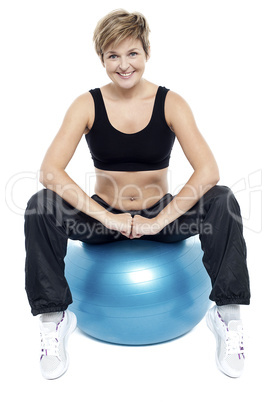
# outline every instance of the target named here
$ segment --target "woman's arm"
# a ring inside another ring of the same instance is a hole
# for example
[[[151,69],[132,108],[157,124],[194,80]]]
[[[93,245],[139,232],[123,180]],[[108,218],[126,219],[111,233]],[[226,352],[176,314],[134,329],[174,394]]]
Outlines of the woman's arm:
[[[158,217],[159,221],[165,226],[173,221],[193,207],[199,199],[219,181],[219,170],[215,159],[208,145],[199,131],[195,122],[194,117],[190,108],[183,98],[173,92],[169,92],[166,99],[166,120],[174,132],[182,148],[185,155],[192,167],[194,171],[188,181],[166,209],[162,210]]]
[[[114,216],[85,193],[70,177],[65,170],[75,151],[87,127],[90,128],[93,122],[94,101],[90,93],[86,93],[77,98],[72,104],[68,110],[61,126],[55,138],[47,151],[41,166],[40,173],[40,181],[45,187],[54,191],[72,206],[103,223],[107,228],[119,231],[127,237],[130,237],[132,219],[130,214],[121,214]]]
[[[175,93],[170,91],[167,95],[165,105],[165,112],[166,120],[168,124],[174,132],[183,150],[186,157],[193,168],[194,172],[182,189],[166,207],[155,218],[148,220],[139,216],[134,217],[132,236],[137,237],[144,234],[153,234],[157,233],[170,223],[182,215],[195,205],[198,200],[211,188],[219,181],[219,172],[217,164],[213,155],[209,147],[199,131],[197,127],[191,110],[186,102],[180,96]],[[142,224],[144,229],[142,231]]]

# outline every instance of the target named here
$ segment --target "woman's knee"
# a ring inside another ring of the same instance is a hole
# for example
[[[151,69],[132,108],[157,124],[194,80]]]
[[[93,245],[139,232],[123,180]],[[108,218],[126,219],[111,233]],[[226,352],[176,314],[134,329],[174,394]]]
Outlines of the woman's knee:
[[[237,200],[234,194],[230,188],[226,186],[215,185],[210,191],[212,193],[208,195],[213,199],[213,201],[221,212],[224,211],[231,214],[238,215],[240,214],[240,208]]]
[[[44,213],[46,209],[47,205],[49,199],[53,198],[53,191],[48,189],[43,189],[32,195],[27,204],[27,206],[25,211],[25,215],[32,215],[38,213]]]
[[[229,187],[221,185],[216,185],[210,189],[206,194],[206,197],[211,199],[215,199],[223,203],[228,202],[228,200],[232,200],[236,198],[235,197],[232,191]]]
[[[29,200],[25,212],[25,222],[32,221],[30,222],[41,221],[48,221],[56,226],[61,227],[65,224],[66,219],[71,217],[76,214],[76,210],[72,207],[61,197],[53,191],[48,189],[43,189],[33,195]]]
[[[69,209],[67,204],[58,194],[51,190],[45,188],[41,190],[36,193],[29,199],[25,212],[25,218],[32,216],[44,216],[48,215],[50,216],[54,215],[62,221],[62,217],[68,208]]]

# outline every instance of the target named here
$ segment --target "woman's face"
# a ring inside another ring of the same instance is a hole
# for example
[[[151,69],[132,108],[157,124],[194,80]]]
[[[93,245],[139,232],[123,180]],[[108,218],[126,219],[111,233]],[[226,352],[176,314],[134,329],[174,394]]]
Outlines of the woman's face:
[[[145,64],[149,57],[146,54],[143,48],[142,43],[139,39],[135,40],[131,38],[126,38],[115,47],[111,44],[108,48],[105,49],[103,56],[103,64],[106,69],[107,74],[114,84],[125,89],[130,89],[139,83],[143,75],[145,68]]]

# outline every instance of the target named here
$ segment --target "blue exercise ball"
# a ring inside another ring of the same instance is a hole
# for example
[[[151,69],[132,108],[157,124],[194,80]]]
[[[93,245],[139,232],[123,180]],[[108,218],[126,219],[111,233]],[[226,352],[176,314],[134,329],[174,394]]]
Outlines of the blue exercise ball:
[[[201,321],[210,306],[209,296],[211,289],[211,282],[202,262],[203,253],[198,238],[193,237],[179,243],[164,243],[142,240],[127,240],[118,242],[95,245],[91,245],[76,241],[69,241],[67,253],[65,260],[66,275],[73,297],[73,303],[69,308],[76,314],[79,328],[90,336],[106,342],[124,345],[145,345],[158,343],[170,340],[185,334]]]

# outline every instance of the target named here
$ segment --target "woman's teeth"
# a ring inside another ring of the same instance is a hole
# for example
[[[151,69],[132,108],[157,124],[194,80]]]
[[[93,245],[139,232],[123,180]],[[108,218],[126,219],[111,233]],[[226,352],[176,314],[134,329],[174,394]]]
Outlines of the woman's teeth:
[[[134,73],[132,72],[124,74],[122,73],[117,73],[120,75],[124,77],[127,77],[131,75],[132,74]]]

